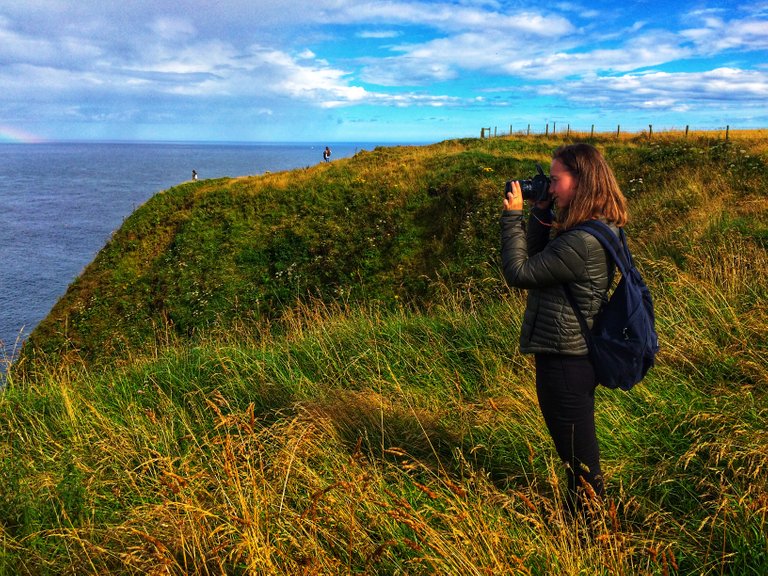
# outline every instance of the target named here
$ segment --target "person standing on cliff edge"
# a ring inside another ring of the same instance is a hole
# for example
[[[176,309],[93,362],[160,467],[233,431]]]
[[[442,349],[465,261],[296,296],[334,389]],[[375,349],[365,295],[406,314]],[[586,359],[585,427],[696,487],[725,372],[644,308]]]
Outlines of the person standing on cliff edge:
[[[327,145],[323,153],[323,158],[325,162],[329,162],[331,154],[331,151],[329,147]]]

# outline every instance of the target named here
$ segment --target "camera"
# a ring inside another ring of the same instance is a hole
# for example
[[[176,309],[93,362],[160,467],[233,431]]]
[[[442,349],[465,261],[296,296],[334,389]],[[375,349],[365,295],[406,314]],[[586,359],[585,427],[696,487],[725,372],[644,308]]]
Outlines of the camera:
[[[536,168],[538,173],[530,180],[520,180],[519,182],[524,200],[531,200],[535,202],[543,202],[550,201],[551,197],[549,193],[550,180],[545,174],[540,164],[536,163]],[[512,180],[506,182],[505,195],[511,191]]]

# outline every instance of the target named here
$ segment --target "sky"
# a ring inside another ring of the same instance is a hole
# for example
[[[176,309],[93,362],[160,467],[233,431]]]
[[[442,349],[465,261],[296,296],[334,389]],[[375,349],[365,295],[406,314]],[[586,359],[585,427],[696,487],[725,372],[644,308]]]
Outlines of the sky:
[[[421,1],[299,0],[0,0],[0,142],[95,140],[311,142],[434,142],[452,138],[479,136],[483,126],[499,133],[522,130],[571,130],[626,131],[681,129],[768,128],[768,0],[737,1],[699,0],[567,0],[562,2],[485,0]]]

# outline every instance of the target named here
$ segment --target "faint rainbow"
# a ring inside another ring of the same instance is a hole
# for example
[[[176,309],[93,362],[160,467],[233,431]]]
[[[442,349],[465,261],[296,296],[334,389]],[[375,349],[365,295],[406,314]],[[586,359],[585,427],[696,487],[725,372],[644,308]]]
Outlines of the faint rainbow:
[[[0,125],[0,142],[27,143],[41,143],[46,141],[46,139],[25,130],[10,126],[4,125]]]

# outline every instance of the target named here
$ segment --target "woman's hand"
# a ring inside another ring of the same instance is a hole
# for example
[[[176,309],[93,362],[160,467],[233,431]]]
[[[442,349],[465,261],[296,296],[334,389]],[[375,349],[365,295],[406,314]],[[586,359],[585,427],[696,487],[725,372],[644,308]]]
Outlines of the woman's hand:
[[[503,203],[504,210],[523,210],[523,199],[519,181],[512,181],[510,191],[506,193]]]

